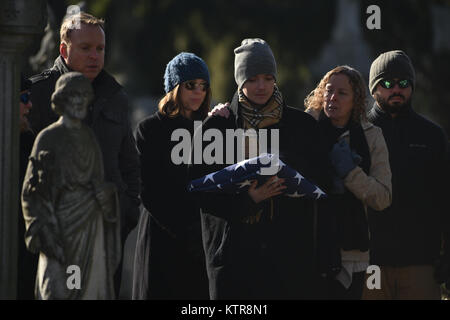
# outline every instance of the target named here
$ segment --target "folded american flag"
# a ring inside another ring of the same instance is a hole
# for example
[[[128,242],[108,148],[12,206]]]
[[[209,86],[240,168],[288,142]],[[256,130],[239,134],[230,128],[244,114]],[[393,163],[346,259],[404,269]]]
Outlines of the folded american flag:
[[[246,192],[248,188],[251,184],[251,180],[258,180],[258,185],[262,184],[272,176],[261,174],[261,169],[270,167],[274,163],[276,167],[276,175],[280,178],[285,179],[284,185],[288,187],[282,191],[284,195],[290,197],[297,198],[305,196],[314,199],[319,199],[327,196],[319,187],[305,179],[301,174],[278,159],[276,162],[273,154],[261,154],[260,156],[237,163],[220,170],[191,181],[188,186],[189,192],[224,192],[232,194]]]

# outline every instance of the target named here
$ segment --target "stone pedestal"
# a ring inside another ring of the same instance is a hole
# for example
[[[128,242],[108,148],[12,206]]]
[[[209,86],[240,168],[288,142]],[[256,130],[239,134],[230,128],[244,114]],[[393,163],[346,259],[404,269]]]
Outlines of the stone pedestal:
[[[23,51],[32,40],[35,35],[43,31],[46,21],[46,0],[0,0],[0,299],[15,299],[17,290],[17,261],[19,188],[18,184],[19,176],[19,108],[20,58]]]

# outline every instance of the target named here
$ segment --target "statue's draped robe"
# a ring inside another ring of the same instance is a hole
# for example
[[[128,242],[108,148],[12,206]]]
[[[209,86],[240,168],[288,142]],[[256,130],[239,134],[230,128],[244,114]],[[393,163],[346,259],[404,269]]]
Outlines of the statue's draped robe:
[[[39,254],[39,260],[35,292],[37,299],[115,299],[113,277],[120,259],[119,208],[115,191],[108,196],[108,203],[102,207],[97,197],[98,191],[110,188],[115,190],[113,185],[104,182],[102,155],[94,135],[90,128],[84,125],[77,129],[66,128],[59,120],[42,131],[36,139],[29,161],[22,193],[22,206],[27,229],[25,239],[28,249]],[[64,264],[45,254],[41,249],[41,235],[47,228],[51,237],[62,246],[65,258]],[[73,288],[76,283],[76,271],[67,272],[70,265],[78,266],[80,271],[81,289]]]

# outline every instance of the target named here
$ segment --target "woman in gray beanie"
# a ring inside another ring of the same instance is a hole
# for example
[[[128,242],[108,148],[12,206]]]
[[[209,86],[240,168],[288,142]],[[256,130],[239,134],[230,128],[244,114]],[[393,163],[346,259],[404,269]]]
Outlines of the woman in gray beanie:
[[[234,195],[215,193],[199,193],[198,200],[201,211],[203,238],[211,299],[289,299],[318,298],[320,292],[316,260],[313,201],[302,198],[291,198],[282,194],[285,187],[282,181],[272,177],[265,183],[259,186],[255,180],[246,192]],[[266,129],[269,138],[275,130],[279,132],[279,153],[280,159],[326,191],[330,182],[327,175],[326,155],[320,146],[317,124],[312,117],[299,110],[287,106],[283,97],[276,83],[277,71],[276,62],[270,46],[263,39],[245,39],[235,50],[235,65],[234,72],[237,89],[230,105],[226,107],[228,117],[213,115],[207,118],[203,124],[203,132],[209,129],[218,129],[225,137],[227,131],[241,129]],[[216,164],[210,165],[202,164],[193,165],[189,175],[192,180],[224,168],[226,164]],[[224,145],[224,159],[232,152],[237,163],[237,149],[230,150]]]
[[[159,102],[157,112],[144,120],[137,127],[136,140],[141,162],[142,191],[141,196],[143,204],[139,223],[134,266],[133,287],[133,299],[208,299],[208,285],[201,242],[201,234],[198,209],[186,191],[187,163],[179,163],[172,158],[172,150],[180,142],[171,140],[173,131],[180,129],[193,135],[194,120],[204,120],[210,107],[211,93],[209,72],[205,62],[195,54],[183,52],[172,59],[167,65],[164,76],[164,86],[166,94]]]

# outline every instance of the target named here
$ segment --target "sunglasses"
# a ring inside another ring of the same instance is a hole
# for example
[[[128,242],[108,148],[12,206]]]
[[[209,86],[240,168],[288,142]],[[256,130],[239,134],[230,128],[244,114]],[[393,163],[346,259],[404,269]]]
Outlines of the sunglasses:
[[[380,83],[381,86],[386,89],[390,89],[394,87],[396,83],[397,85],[398,83],[399,88],[403,88],[401,89],[407,88],[411,85],[410,81],[406,79],[402,79],[404,80],[382,80]]]
[[[187,90],[192,91],[196,89],[199,86],[202,91],[206,91],[209,87],[209,84],[205,82],[199,83],[194,82],[196,81],[187,81],[183,83],[184,86]]]
[[[28,103],[30,100],[30,94],[29,92],[25,92],[20,95],[20,101],[24,104],[28,104]]]

